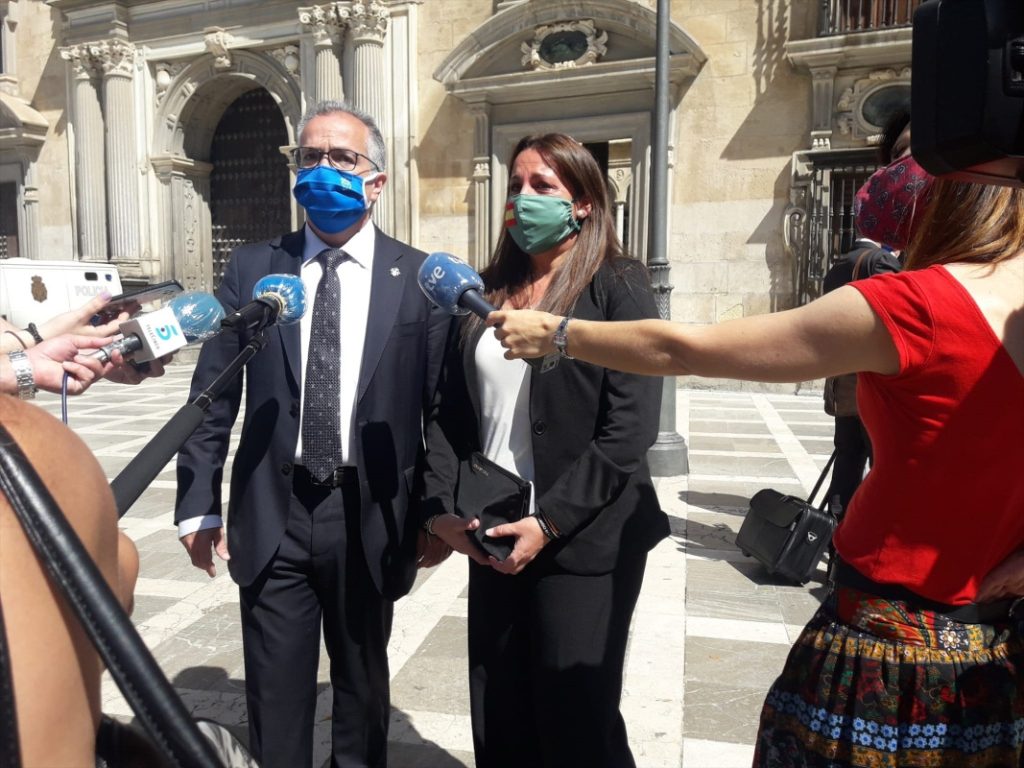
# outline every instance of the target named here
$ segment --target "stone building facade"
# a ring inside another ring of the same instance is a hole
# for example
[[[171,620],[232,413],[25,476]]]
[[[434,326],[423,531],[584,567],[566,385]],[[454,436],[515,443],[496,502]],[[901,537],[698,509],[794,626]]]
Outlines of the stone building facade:
[[[288,193],[295,174],[287,159],[303,109],[322,97],[345,98],[378,117],[389,146],[389,182],[374,217],[381,228],[428,251],[444,249],[482,265],[499,235],[510,148],[525,133],[559,129],[587,144],[607,169],[621,234],[635,256],[647,258],[656,17],[655,0],[342,0],[311,5],[275,0],[0,0],[0,256],[113,261],[127,284],[175,278],[190,288],[211,290],[233,245],[300,226],[303,215]],[[671,90],[668,233],[673,319],[705,323],[784,308],[815,296],[824,267],[850,240],[852,190],[876,166],[870,144],[889,110],[909,98],[910,12],[920,0],[672,0],[669,67]]]

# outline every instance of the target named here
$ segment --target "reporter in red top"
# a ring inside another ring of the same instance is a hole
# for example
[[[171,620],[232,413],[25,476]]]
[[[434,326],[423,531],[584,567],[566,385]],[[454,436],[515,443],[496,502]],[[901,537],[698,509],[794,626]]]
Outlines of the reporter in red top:
[[[1024,640],[1011,621],[1009,596],[1024,594],[1020,577],[1024,533],[1024,190],[935,180],[928,198],[908,207],[905,188],[893,187],[911,218],[906,271],[856,282],[797,309],[700,328],[656,320],[622,323],[570,321],[566,330],[569,355],[603,366],[648,374],[684,374],[789,383],[857,371],[859,410],[876,450],[876,465],[856,493],[836,534],[837,582],[796,643],[763,708],[754,764],[758,766],[1018,766],[1024,752]],[[539,312],[496,311],[487,320],[512,357],[532,357],[552,351],[552,336],[562,318]]]

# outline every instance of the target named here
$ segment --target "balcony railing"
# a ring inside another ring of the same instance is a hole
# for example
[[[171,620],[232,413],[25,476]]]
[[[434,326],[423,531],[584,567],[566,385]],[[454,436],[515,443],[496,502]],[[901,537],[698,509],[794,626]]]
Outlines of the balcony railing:
[[[911,26],[913,14],[923,0],[820,0],[819,9],[819,36],[826,36]]]

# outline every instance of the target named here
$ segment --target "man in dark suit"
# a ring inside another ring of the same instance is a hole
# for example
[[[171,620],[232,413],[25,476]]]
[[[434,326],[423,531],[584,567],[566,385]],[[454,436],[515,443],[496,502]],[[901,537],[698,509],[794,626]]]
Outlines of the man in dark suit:
[[[385,146],[374,119],[339,102],[322,102],[304,117],[294,158],[298,171],[294,194],[308,215],[304,229],[267,242],[242,246],[233,253],[217,295],[228,311],[248,303],[258,278],[274,273],[298,274],[306,286],[308,310],[299,324],[270,327],[266,346],[246,366],[246,415],[232,470],[226,541],[221,522],[221,484],[231,428],[242,400],[241,379],[211,406],[203,424],[183,447],[179,457],[176,514],[181,539],[195,566],[215,575],[212,549],[225,561],[239,586],[251,749],[264,768],[310,766],[321,622],[330,660],[333,692],[332,765],[385,766],[389,711],[389,676],[386,648],[391,628],[393,602],[411,589],[419,545],[425,544],[419,513],[408,505],[422,451],[421,415],[436,385],[450,320],[428,303],[415,282],[424,254],[383,234],[369,221],[372,208],[384,185]],[[221,335],[204,346],[194,375],[192,396],[205,388],[252,337],[247,333]]]

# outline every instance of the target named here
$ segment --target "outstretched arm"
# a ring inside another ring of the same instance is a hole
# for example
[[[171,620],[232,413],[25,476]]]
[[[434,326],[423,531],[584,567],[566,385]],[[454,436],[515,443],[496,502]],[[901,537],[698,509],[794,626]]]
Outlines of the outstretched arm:
[[[571,320],[566,327],[569,355],[607,368],[652,375],[694,375],[769,382],[796,382],[856,371],[895,374],[899,368],[898,352],[884,324],[856,288],[843,287],[803,307],[766,315],[748,317],[715,325],[695,326],[660,320],[613,322]],[[562,318],[546,313],[527,310],[494,311],[486,318],[511,358],[539,357],[554,351],[552,338]]]

